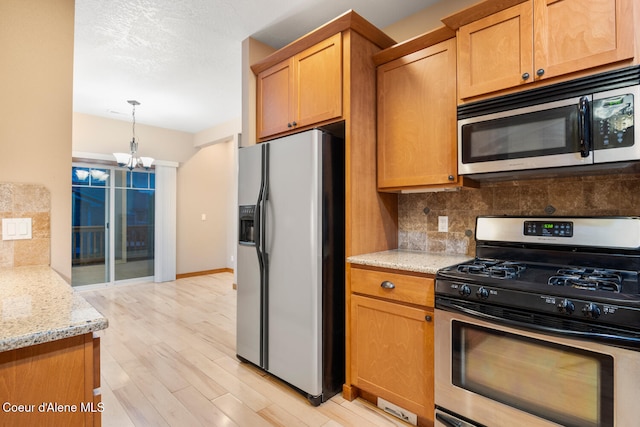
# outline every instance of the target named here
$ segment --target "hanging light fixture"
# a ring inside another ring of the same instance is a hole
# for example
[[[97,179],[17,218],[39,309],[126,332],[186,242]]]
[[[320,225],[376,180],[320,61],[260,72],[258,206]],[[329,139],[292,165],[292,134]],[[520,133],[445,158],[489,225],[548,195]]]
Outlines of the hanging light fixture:
[[[135,100],[129,100],[127,101],[132,107],[132,139],[130,143],[130,153],[113,153],[116,159],[118,166],[123,167],[127,167],[130,171],[137,167],[143,167],[148,170],[151,166],[154,160],[152,157],[137,157],[138,142],[135,133],[135,107],[141,104]]]

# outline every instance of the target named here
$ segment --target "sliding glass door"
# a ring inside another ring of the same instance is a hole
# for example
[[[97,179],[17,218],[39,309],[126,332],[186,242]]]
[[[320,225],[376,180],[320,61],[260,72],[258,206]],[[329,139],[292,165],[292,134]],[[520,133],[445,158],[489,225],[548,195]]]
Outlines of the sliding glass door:
[[[153,276],[154,266],[155,176],[152,171],[130,171],[125,169],[98,167],[83,165],[74,165],[72,169],[73,214],[72,243],[72,282],[74,286],[118,281]]]
[[[151,173],[125,170],[116,170],[115,174],[114,221],[114,272],[116,281],[154,275],[154,229],[155,211],[154,207],[155,199],[155,175]]]
[[[109,203],[110,183],[110,169],[100,168],[78,167],[73,166],[72,171],[72,282],[73,286],[100,283],[110,282],[109,256],[108,221],[110,209]]]

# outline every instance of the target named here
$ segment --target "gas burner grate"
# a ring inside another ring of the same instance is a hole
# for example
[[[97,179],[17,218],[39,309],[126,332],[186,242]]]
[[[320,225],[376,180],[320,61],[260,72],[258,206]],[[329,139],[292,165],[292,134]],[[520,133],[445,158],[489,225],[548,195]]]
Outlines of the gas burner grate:
[[[598,290],[621,293],[623,277],[619,272],[607,270],[582,268],[567,268],[557,270],[556,275],[549,277],[548,284],[555,286],[567,286],[579,289],[594,290]]]
[[[493,260],[489,259],[476,259],[469,263],[461,264],[457,266],[457,271],[463,273],[478,275],[488,277],[506,279],[510,279],[518,277],[526,268],[525,266],[517,262]]]

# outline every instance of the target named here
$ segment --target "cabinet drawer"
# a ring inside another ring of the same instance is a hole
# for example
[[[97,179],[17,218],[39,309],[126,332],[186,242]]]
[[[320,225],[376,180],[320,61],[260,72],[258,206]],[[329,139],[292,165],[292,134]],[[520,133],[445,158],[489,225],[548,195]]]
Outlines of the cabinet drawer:
[[[434,279],[399,273],[358,268],[352,265],[351,272],[351,292],[419,305],[433,307],[434,305]]]

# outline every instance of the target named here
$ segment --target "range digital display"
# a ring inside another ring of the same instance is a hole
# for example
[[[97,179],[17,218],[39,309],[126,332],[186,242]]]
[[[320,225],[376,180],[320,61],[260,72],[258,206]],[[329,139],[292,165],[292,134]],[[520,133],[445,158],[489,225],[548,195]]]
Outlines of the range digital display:
[[[523,232],[525,236],[561,237],[573,237],[573,223],[568,221],[524,221],[524,228]]]

